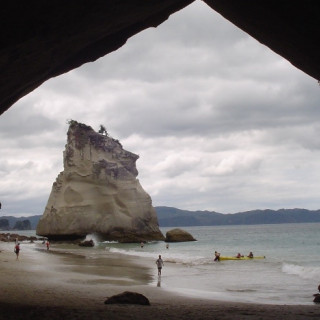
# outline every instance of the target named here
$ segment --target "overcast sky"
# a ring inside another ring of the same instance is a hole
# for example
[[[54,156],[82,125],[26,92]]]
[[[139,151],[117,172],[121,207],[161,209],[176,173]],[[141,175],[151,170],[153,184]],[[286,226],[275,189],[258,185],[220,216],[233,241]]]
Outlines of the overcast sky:
[[[303,208],[320,209],[320,88],[316,81],[230,23],[202,2],[198,1],[171,17],[157,28],[151,28],[129,39],[125,46],[95,62],[48,81],[18,102],[0,117],[0,200],[2,204],[0,215],[27,215],[42,214],[51,191],[52,184],[63,167],[63,151],[66,143],[67,119],[73,119],[86,124],[97,130],[102,123],[111,136],[120,140],[125,149],[138,154],[137,168],[141,185],[152,198],[154,206],[169,206],[192,210],[206,210],[228,213],[257,209]]]

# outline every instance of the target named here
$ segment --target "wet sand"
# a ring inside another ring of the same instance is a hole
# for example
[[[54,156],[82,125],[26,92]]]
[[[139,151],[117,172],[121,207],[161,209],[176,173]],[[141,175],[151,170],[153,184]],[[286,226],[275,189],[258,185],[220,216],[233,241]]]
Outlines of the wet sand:
[[[108,253],[106,258],[96,259],[91,263],[84,257],[80,255],[67,253],[60,249],[51,248],[48,253],[44,248],[36,251],[29,248],[27,244],[23,244],[18,261],[13,251],[13,243],[2,243],[0,245],[0,319],[125,319],[213,319],[259,319],[264,320],[285,319],[320,319],[320,305],[300,306],[249,304],[216,301],[201,299],[193,299],[167,291],[150,283],[154,277],[156,270],[146,267],[147,263],[140,259],[137,263],[134,258]],[[124,291],[132,291],[142,293],[150,300],[151,306],[127,305],[105,305],[104,301],[108,297]]]

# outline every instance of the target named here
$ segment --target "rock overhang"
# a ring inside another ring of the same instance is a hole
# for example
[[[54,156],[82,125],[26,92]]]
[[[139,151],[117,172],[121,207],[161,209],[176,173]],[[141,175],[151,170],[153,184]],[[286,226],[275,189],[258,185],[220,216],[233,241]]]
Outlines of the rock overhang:
[[[81,1],[66,1],[41,2],[35,1],[22,2],[8,1],[3,4],[0,13],[0,18],[2,23],[0,59],[1,63],[0,94],[0,115],[22,97],[35,89],[48,79],[58,76],[80,66],[85,63],[93,61],[119,48],[126,43],[127,39],[147,28],[157,26],[167,19],[170,15],[192,3],[195,0],[163,0]],[[318,62],[319,43],[320,1],[269,1],[204,0],[208,5],[243,30],[285,58],[298,68],[316,79],[320,79],[320,66]]]

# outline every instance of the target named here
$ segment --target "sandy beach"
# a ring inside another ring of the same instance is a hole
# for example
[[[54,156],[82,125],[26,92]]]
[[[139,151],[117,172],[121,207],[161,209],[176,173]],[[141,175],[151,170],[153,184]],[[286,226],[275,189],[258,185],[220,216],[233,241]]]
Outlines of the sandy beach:
[[[194,299],[167,291],[160,286],[149,284],[157,272],[142,260],[137,261],[133,258],[107,253],[107,258],[95,260],[91,265],[82,255],[66,253],[60,248],[51,248],[48,252],[40,246],[37,251],[28,244],[23,244],[18,261],[13,250],[13,243],[0,242],[0,279],[1,283],[0,298],[0,319],[145,319],[263,319],[320,319],[320,305],[300,306],[252,304],[225,302],[202,299]],[[104,305],[106,298],[125,291],[132,291],[144,294],[149,300],[152,306],[126,305]]]

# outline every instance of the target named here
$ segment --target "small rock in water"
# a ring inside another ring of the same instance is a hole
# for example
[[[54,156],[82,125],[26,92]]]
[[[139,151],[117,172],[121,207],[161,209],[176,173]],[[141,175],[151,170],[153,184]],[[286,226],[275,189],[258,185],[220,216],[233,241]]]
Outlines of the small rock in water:
[[[192,241],[196,241],[196,240],[191,234],[184,230],[177,228],[170,230],[166,233],[166,236],[165,241],[168,242],[183,242]]]
[[[94,247],[94,242],[91,238],[91,240],[86,240],[79,243],[79,246],[88,247]]]

